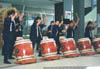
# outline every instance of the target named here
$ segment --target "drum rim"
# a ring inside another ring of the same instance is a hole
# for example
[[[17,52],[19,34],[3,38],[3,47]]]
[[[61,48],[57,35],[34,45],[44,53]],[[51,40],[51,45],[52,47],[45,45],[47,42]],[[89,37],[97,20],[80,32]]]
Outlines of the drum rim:
[[[96,38],[92,41],[96,42],[94,41],[99,41],[100,40],[100,36],[99,38]]]
[[[63,38],[67,38],[64,36],[60,36],[59,39]]]
[[[22,37],[17,37],[16,40],[23,39],[25,38]]]
[[[45,39],[47,40],[43,40],[39,43],[42,44],[48,42],[55,42],[54,39]]]
[[[78,39],[78,42],[88,41],[86,40],[90,41],[90,39],[88,38],[80,38],[82,39]]]
[[[68,38],[61,41],[63,42],[60,43],[63,43],[67,41],[73,40],[75,44],[75,40],[72,38]]]
[[[31,41],[26,39],[27,40],[22,40],[16,41],[15,46],[20,44],[29,43],[33,43]]]

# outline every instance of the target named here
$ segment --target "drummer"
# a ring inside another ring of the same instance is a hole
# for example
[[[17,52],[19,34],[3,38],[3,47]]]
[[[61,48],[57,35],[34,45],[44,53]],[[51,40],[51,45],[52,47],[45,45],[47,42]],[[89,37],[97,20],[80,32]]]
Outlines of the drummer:
[[[18,13],[16,13],[17,15],[15,19],[16,27],[16,37],[22,37],[22,29],[23,29],[21,24],[20,23],[22,20],[24,15],[24,11],[19,17]]]
[[[74,36],[74,31],[76,28],[80,20],[79,16],[78,15],[77,13],[76,15],[77,19],[76,23],[74,20],[71,20],[67,26],[68,27],[67,32],[67,38],[73,38]]]
[[[85,29],[85,35],[84,33],[85,37],[88,37],[92,42],[93,36],[92,31],[97,28],[98,25],[96,23],[96,27],[93,23],[94,22],[89,21]]]
[[[4,24],[3,36],[4,44],[4,63],[7,64],[12,64],[7,60],[10,59],[15,59],[12,57],[14,45],[15,37],[15,24],[14,20],[16,15],[14,10],[10,10],[9,12],[8,10],[8,15],[6,19],[5,17]]]
[[[69,19],[64,19],[64,23],[61,27],[61,32],[62,34],[60,35],[67,37],[67,31],[70,21]]]
[[[48,27],[48,37],[51,38],[52,38],[52,34],[53,26],[55,22],[53,21],[51,21],[51,23]]]
[[[45,17],[45,22],[46,23],[42,24],[41,25],[42,19],[41,17],[36,17],[36,19],[34,21],[33,25],[31,27],[30,38],[31,42],[32,40],[33,48],[36,48],[34,47],[37,43],[37,50],[40,44],[40,40],[41,41],[43,37],[42,32],[43,27],[45,27],[47,22],[47,17]],[[41,52],[39,50],[39,56],[42,56]]]
[[[63,23],[63,21],[61,21],[61,23],[57,20],[53,26],[52,35],[52,36],[56,42],[57,46],[58,46],[57,50],[57,54],[60,54],[60,45],[61,47],[59,40],[59,34],[61,30],[61,28],[60,28]]]

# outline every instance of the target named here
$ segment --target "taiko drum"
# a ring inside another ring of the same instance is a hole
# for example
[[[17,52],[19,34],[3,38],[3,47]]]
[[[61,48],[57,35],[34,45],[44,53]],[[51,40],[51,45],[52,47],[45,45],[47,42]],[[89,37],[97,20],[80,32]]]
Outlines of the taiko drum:
[[[59,59],[59,56],[57,54],[57,47],[54,40],[52,39],[45,39],[47,40],[42,40],[40,44],[40,49],[42,53],[43,58],[40,60],[48,60]]]
[[[93,55],[94,53],[92,49],[92,45],[90,39],[88,38],[82,38],[78,40],[78,44],[79,50],[81,55]]]
[[[21,64],[29,63],[36,62],[36,59],[32,57],[35,56],[32,54],[34,54],[33,50],[34,52],[33,48],[32,43],[31,41],[27,39],[22,39],[24,40],[20,39],[22,40],[17,40],[15,43],[15,50],[14,48],[15,55],[18,61],[14,62],[17,63],[23,63]]]
[[[79,56],[79,54],[77,52],[76,46],[75,42],[73,38],[68,38],[64,39],[61,43],[61,52],[62,52],[64,57],[72,57]]]
[[[100,38],[97,38],[93,40],[94,50],[95,48],[96,53],[100,53]]]

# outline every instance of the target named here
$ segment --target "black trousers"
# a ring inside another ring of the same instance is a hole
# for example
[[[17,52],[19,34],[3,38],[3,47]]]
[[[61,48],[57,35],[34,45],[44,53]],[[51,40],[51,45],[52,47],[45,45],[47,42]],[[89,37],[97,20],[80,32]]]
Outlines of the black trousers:
[[[4,52],[4,60],[5,62],[9,60],[8,59],[12,57],[13,53],[14,45],[14,41],[9,41],[11,40],[4,39],[4,50],[3,48]]]
[[[7,34],[3,34],[4,45],[3,49],[4,55],[4,62],[8,61],[8,59],[12,57],[13,53],[14,46],[15,42],[15,38],[16,39],[14,34],[13,33],[9,34],[5,33]]]
[[[57,52],[59,55],[61,46],[59,39],[59,36],[55,37],[54,38],[54,39],[57,45]]]
[[[32,41],[33,49],[35,48],[35,44],[37,44],[37,49],[39,52],[39,56],[42,56],[42,54],[40,50],[39,51],[40,41],[42,40],[38,40],[36,41]]]
[[[16,34],[16,37],[22,37],[23,36],[22,31],[18,31],[20,32],[16,32],[15,36]]]
[[[2,48],[2,57],[4,54],[4,45]]]

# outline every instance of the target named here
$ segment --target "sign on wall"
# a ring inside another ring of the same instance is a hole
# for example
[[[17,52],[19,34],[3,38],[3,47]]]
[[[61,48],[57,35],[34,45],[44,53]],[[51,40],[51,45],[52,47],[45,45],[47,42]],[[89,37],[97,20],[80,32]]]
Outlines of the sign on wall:
[[[68,19],[72,20],[72,15],[71,11],[65,11],[65,18]]]

